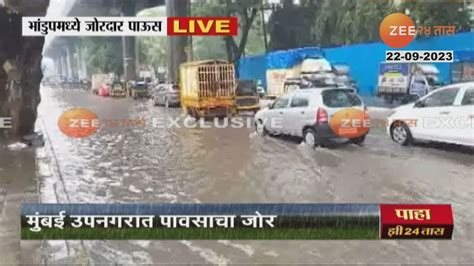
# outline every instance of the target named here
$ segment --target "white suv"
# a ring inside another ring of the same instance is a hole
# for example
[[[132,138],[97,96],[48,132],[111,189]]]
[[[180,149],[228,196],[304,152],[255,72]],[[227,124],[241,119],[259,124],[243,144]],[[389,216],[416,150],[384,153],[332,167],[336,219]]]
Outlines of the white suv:
[[[286,135],[302,137],[306,143],[314,146],[318,144],[322,144],[333,139],[343,138],[333,132],[330,126],[330,122],[333,115],[337,112],[346,109],[355,109],[366,112],[367,111],[360,97],[350,89],[328,88],[311,88],[297,90],[277,98],[272,104],[256,113],[255,118],[255,127],[258,134],[263,135],[269,134],[280,135]],[[365,134],[351,139],[351,142],[358,144],[362,143],[365,139]]]

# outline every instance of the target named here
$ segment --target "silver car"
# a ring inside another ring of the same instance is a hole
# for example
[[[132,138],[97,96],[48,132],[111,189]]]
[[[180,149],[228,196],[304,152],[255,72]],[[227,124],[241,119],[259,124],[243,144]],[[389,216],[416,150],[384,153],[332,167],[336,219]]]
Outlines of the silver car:
[[[176,107],[180,105],[180,97],[179,88],[177,85],[169,84],[160,84],[155,87],[155,88],[152,93],[152,99],[154,106],[163,105],[161,106],[169,107],[173,106]]]
[[[352,89],[328,88],[310,88],[306,89],[300,89],[281,96],[266,108],[256,113],[255,118],[255,128],[257,133],[261,135],[271,134],[274,135],[287,135],[291,136],[302,137],[305,142],[313,146],[326,143],[332,140],[339,139],[345,139],[344,135],[336,134],[331,126],[331,120],[335,114],[341,111],[333,122],[340,118],[341,114],[345,116],[350,115],[350,112],[360,112],[368,120],[367,111],[360,97]],[[351,142],[358,144],[363,143],[368,130],[361,135],[357,135],[352,137],[348,137]],[[346,110],[349,110],[346,115]]]

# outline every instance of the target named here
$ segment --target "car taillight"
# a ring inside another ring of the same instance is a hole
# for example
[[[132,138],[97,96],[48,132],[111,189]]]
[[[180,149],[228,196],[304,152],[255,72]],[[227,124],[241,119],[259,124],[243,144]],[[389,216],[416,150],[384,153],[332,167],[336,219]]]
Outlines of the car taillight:
[[[321,124],[329,122],[328,121],[328,115],[326,110],[322,108],[318,108],[316,115],[316,118],[317,124]]]

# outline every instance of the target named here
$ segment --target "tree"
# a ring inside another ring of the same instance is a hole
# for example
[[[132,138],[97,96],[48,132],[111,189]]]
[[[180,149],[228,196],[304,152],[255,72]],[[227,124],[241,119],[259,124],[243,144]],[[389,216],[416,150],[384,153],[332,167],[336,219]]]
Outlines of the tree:
[[[167,61],[167,46],[166,37],[160,36],[154,37],[150,37],[139,37],[138,42],[139,47],[138,52],[139,50],[139,60],[140,64],[151,65],[156,69],[161,68],[165,66]]]
[[[406,11],[413,20],[417,26],[435,26],[452,25],[456,26],[457,31],[466,31],[470,30],[470,18],[469,11],[464,3],[461,1],[441,2],[437,1],[423,1],[411,2],[412,1],[402,4],[401,9],[402,13]]]
[[[298,47],[307,46],[312,44],[311,27],[312,11],[316,10],[313,6],[317,5],[317,1],[305,1],[300,3],[300,5],[296,5],[291,1],[285,0],[279,5],[274,6],[271,16],[268,23],[271,37],[270,44],[271,50],[277,50],[288,49]]]
[[[247,42],[250,30],[253,23],[262,4],[262,0],[243,0],[239,1],[225,0],[225,12],[226,16],[237,16],[239,19],[239,26],[241,33],[239,45],[233,36],[225,36],[224,38],[228,59],[231,62],[237,62],[245,51],[245,47]]]
[[[165,67],[167,63],[167,45],[168,47],[166,36],[148,36],[146,37],[136,37],[138,41],[138,52],[139,60],[140,64],[152,65],[155,69],[159,69]],[[166,15],[164,8],[160,7],[154,8],[146,9],[138,13],[137,16],[144,17],[162,17]]]
[[[237,62],[246,51],[246,47],[251,31],[255,27],[252,27],[260,9],[262,4],[262,0],[208,0],[210,1],[200,0],[192,3],[192,12],[193,16],[216,16],[216,14],[222,14],[225,16],[234,16],[238,17],[239,23],[239,34],[237,37],[227,36],[222,37],[228,62]]]
[[[379,26],[384,17],[394,11],[394,7],[390,2],[386,1],[360,0],[362,1],[340,0],[333,1],[325,0],[320,6],[316,6],[317,10],[313,26],[314,40],[318,45],[323,46],[345,45],[346,44],[375,41],[379,39]]]
[[[123,74],[122,49],[122,41],[121,37],[86,37],[80,39],[81,45],[84,49],[85,53],[84,54],[86,61],[87,73],[108,73],[112,72],[119,75]]]

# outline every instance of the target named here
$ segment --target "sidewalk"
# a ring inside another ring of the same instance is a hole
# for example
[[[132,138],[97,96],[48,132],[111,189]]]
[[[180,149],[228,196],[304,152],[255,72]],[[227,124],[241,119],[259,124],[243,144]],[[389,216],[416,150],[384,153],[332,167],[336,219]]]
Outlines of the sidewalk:
[[[40,251],[41,241],[20,241],[20,215],[22,202],[38,202],[38,198],[36,178],[35,153],[33,149],[26,149],[18,151],[11,151],[6,148],[6,143],[2,140],[0,143],[0,257],[1,259],[0,264],[18,265],[19,264],[37,264],[41,262]]]

